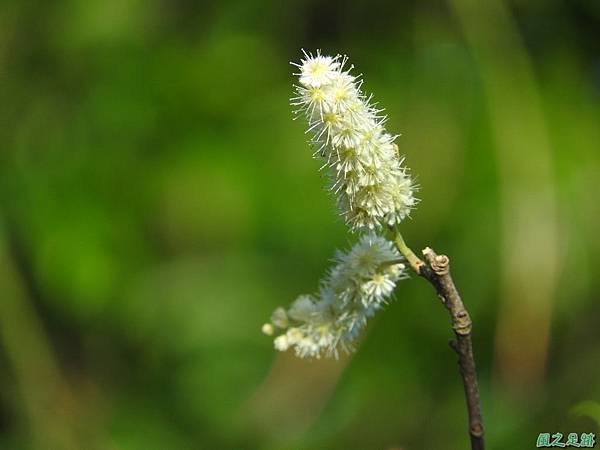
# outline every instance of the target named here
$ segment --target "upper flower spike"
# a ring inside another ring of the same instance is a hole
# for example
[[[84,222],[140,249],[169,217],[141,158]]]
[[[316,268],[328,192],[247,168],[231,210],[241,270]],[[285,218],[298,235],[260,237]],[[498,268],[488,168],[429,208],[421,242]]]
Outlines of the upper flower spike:
[[[416,203],[414,195],[415,187],[394,142],[395,136],[390,135],[384,128],[385,116],[371,104],[371,97],[367,97],[361,90],[362,81],[350,73],[352,67],[345,69],[347,58],[340,55],[334,57],[321,55],[319,50],[315,56],[305,52],[300,64],[294,64],[301,70],[297,74],[300,85],[295,88],[297,95],[290,101],[305,117],[308,123],[308,131],[312,136],[311,142],[330,170],[331,177],[330,188],[337,194],[340,211],[347,224],[354,230],[379,228],[384,225],[393,225],[406,218]]]

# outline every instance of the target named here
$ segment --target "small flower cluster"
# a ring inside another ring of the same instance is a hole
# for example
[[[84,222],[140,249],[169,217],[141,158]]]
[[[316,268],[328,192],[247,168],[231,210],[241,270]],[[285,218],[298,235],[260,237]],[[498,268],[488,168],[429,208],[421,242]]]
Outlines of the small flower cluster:
[[[271,336],[277,328],[282,332],[274,341],[276,350],[284,351],[293,347],[299,357],[318,358],[322,356],[337,356],[340,349],[346,352],[353,350],[353,342],[369,317],[382,307],[393,292],[397,281],[406,277],[406,269],[401,256],[393,244],[382,237],[366,233],[348,253],[338,252],[334,260],[336,264],[326,275],[316,295],[303,295],[297,298],[288,310],[277,308],[272,315],[271,322],[263,326],[263,332]]]
[[[344,70],[347,60],[339,55],[334,57],[324,56],[317,52],[316,56],[304,53],[305,58],[297,65],[300,86],[296,86],[296,94],[291,103],[298,107],[298,111],[304,114],[308,122],[308,133],[312,134],[311,142],[325,162],[324,167],[329,167],[331,174],[331,188],[338,196],[338,206],[346,222],[353,231],[364,229],[377,229],[384,225],[393,226],[407,217],[416,202],[413,184],[394,141],[395,137],[386,132],[384,126],[386,119],[371,103],[371,97],[367,97],[361,90],[362,80],[350,74],[352,66]]]

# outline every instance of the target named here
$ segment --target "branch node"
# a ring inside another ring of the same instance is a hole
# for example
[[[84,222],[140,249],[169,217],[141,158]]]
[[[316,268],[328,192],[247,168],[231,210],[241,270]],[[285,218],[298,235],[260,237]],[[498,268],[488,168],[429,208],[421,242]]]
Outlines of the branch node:
[[[483,436],[484,431],[483,426],[479,423],[474,423],[470,428],[470,434],[473,436],[480,438]]]
[[[426,247],[426,248],[422,250],[423,256],[424,256],[434,272],[439,276],[443,276],[449,274],[449,265],[450,261],[447,255],[439,255],[434,252],[430,247]]]
[[[472,322],[469,315],[466,310],[462,309],[464,310],[460,310],[455,314],[453,322],[453,328],[456,333],[463,336],[470,335],[472,328]]]

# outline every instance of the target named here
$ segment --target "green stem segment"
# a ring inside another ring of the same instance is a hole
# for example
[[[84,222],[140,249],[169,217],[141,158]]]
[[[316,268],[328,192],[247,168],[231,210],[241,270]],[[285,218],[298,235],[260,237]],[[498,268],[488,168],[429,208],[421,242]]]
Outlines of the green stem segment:
[[[472,450],[484,450],[484,430],[482,418],[476,370],[473,353],[471,337],[472,323],[469,315],[463,303],[450,274],[449,259],[446,255],[437,255],[430,247],[423,250],[424,261],[419,258],[406,244],[400,232],[396,230],[394,240],[399,251],[406,259],[415,273],[424,278],[431,283],[451,316],[452,326],[456,339],[449,343],[457,354],[460,371],[464,386],[469,422],[469,432]]]
[[[406,259],[414,271],[419,274],[421,268],[424,264],[407,245],[404,240],[400,232],[396,230],[395,238],[394,240],[397,247],[400,252]]]

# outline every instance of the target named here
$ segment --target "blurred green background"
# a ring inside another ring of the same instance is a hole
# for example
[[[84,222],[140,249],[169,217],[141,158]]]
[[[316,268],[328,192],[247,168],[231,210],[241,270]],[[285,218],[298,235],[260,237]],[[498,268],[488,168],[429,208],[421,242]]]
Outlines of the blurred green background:
[[[530,449],[540,432],[599,432],[600,411],[600,266],[598,183],[600,179],[600,4],[596,1],[499,1],[261,1],[197,2],[190,0],[4,1],[0,5],[0,444],[2,450],[166,450],[467,449],[466,414],[447,315],[428,284],[417,278],[400,283],[395,302],[370,323],[356,354],[338,361],[301,361],[288,354],[277,354],[260,330],[274,308],[315,289],[335,250],[356,240],[334,214],[334,200],[322,191],[323,179],[305,141],[304,123],[291,121],[292,61],[299,61],[301,48],[348,54],[390,119],[388,124],[419,183],[421,203],[402,228],[408,243],[417,250],[429,245],[452,256],[454,277],[475,322],[474,339],[489,449]]]

